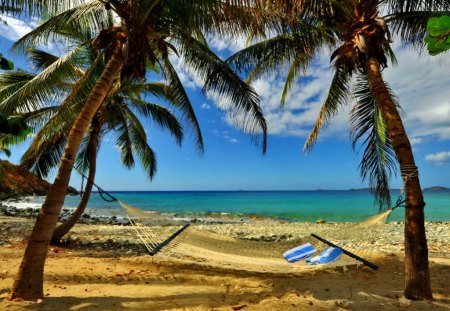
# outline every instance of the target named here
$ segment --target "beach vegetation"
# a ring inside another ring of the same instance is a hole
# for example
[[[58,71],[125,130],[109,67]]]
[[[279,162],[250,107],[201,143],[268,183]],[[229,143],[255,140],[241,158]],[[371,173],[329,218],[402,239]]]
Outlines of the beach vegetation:
[[[393,39],[391,31],[397,35],[396,39],[419,49],[423,47],[422,40],[426,34],[427,20],[439,10],[449,10],[449,1],[375,1],[369,0],[320,1],[301,2],[281,1],[259,1],[259,10],[272,13],[280,18],[285,26],[271,31],[258,42],[229,57],[228,62],[242,72],[246,73],[250,81],[264,74],[277,73],[284,65],[288,67],[281,103],[285,102],[287,94],[297,80],[305,74],[318,53],[329,50],[331,54],[330,59],[334,75],[328,92],[315,125],[304,146],[304,151],[310,151],[317,139],[321,129],[337,114],[342,106],[351,102],[355,103],[351,112],[352,138],[354,147],[360,140],[365,148],[360,166],[362,179],[367,179],[381,207],[390,208],[389,180],[398,163],[403,178],[406,195],[405,220],[405,297],[409,299],[432,299],[428,263],[428,252],[424,221],[424,201],[411,145],[402,123],[400,108],[393,93],[383,78],[382,71],[390,63],[395,65],[396,59],[391,46]]]
[[[195,119],[191,103],[170,57],[183,57],[186,63],[205,80],[203,91],[215,93],[230,99],[228,109],[242,129],[261,143],[264,151],[266,147],[266,124],[259,105],[259,99],[255,91],[235,74],[205,43],[203,31],[213,30],[219,33],[253,33],[258,24],[246,19],[243,8],[219,1],[188,1],[184,0],[168,1],[161,0],[147,1],[140,0],[130,1],[98,1],[94,0],[79,5],[71,9],[58,13],[21,39],[15,47],[31,46],[47,42],[50,36],[58,38],[56,31],[69,25],[80,30],[96,32],[95,39],[87,43],[102,53],[105,58],[105,67],[86,99],[69,132],[55,180],[44,202],[29,239],[18,274],[12,289],[11,298],[33,300],[43,298],[43,271],[49,243],[60,213],[77,153],[87,130],[98,110],[110,93],[119,78],[122,83],[133,79],[143,80],[148,68],[158,68],[159,75],[158,79],[163,78],[170,87],[184,117]],[[112,10],[120,24],[106,29],[101,19],[107,18]],[[58,71],[59,67],[70,65],[69,56],[52,63],[49,68]],[[8,110],[13,107],[11,102],[0,104],[0,110]],[[199,140],[196,145],[201,148],[202,144]],[[58,79],[57,75],[53,75],[50,79]],[[201,134],[197,132],[197,137],[201,140]],[[75,69],[72,74],[78,75]]]
[[[437,17],[432,17],[428,20],[427,27],[427,35],[424,40],[427,45],[428,51],[430,55],[437,55],[446,51],[450,50],[450,16],[446,15],[444,15]]]

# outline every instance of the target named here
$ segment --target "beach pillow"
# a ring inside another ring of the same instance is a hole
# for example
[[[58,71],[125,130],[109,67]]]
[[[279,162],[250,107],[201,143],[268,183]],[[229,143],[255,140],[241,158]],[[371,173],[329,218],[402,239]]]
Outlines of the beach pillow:
[[[341,249],[332,247],[328,248],[324,249],[320,254],[314,257],[310,258],[309,257],[306,261],[307,263],[312,265],[321,264],[325,264],[333,262],[340,258],[343,252]]]
[[[310,243],[306,243],[306,244],[301,245],[291,249],[283,253],[283,257],[289,262],[295,262],[303,259],[308,257],[313,254],[316,250]]]

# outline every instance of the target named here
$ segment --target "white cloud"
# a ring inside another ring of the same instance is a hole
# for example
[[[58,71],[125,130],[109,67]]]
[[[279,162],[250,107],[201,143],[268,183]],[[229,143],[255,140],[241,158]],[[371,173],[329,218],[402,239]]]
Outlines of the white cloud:
[[[201,106],[202,109],[209,110],[211,109],[211,106],[205,103],[204,102]]]
[[[437,164],[441,164],[445,163],[450,162],[450,151],[443,151],[433,154],[429,154],[424,158],[428,161]]]
[[[398,97],[404,112],[403,119],[406,130],[410,137],[413,145],[436,139],[445,140],[450,140],[450,77],[447,70],[450,66],[450,59],[447,54],[431,57],[424,53],[420,55],[412,49],[394,45],[394,49],[399,63],[384,70],[383,75],[393,91]],[[307,137],[315,122],[331,82],[333,72],[330,68],[329,59],[330,51],[322,51],[304,76],[293,87],[287,97],[285,106],[281,108],[280,101],[284,86],[285,70],[281,69],[276,75],[265,76],[253,81],[252,85],[261,97],[261,106],[268,125],[269,133],[273,135]],[[349,119],[348,114],[350,107],[343,107],[339,114],[333,118],[329,126],[322,131],[320,138],[346,139],[349,134]],[[210,44],[215,50],[236,52],[246,46],[246,38],[239,38],[232,40],[228,38],[210,37]],[[203,82],[197,75],[187,71],[180,61],[177,68],[182,70],[180,76],[187,87],[198,89],[202,87]],[[226,109],[230,107],[230,100],[208,92],[207,97],[213,101],[219,108]],[[226,119],[229,124],[236,124],[229,115]]]
[[[216,130],[212,130],[213,134],[218,137],[232,143],[236,143],[240,142],[234,137],[230,136],[230,135],[229,131],[225,130],[221,131]]]
[[[448,74],[448,68],[450,68],[450,59],[447,54],[440,55],[432,57],[424,53],[419,55],[414,51],[408,48],[397,48],[396,53],[399,61],[399,65],[392,68],[388,68],[385,73],[385,77],[392,89],[399,98],[399,102],[405,113],[404,120],[406,129],[409,135],[413,137],[420,137],[424,139],[427,137],[445,140],[450,139],[450,77]]]
[[[414,145],[412,146],[420,144],[423,140],[421,137],[414,137],[410,138],[410,141],[411,145]]]
[[[36,21],[24,21],[16,18],[5,16],[0,17],[2,21],[0,24],[0,32],[2,36],[12,41],[16,41],[32,30],[36,27]]]

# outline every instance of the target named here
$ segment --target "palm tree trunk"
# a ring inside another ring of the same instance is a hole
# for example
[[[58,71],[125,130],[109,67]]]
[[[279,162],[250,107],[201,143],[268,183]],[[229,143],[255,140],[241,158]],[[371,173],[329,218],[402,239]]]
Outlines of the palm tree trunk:
[[[406,194],[405,221],[405,283],[404,296],[409,299],[416,300],[427,300],[432,299],[428,261],[428,252],[424,220],[424,210],[425,204],[422,191],[419,180],[418,173],[411,178],[408,178],[405,186]],[[387,125],[388,132],[402,172],[407,173],[405,169],[415,168],[415,161],[413,156],[412,149],[397,108],[384,82],[380,69],[380,65],[376,57],[370,57],[365,65],[365,69],[368,79],[370,89],[375,99],[381,110]]]
[[[82,139],[93,117],[110,90],[114,81],[119,74],[124,63],[124,60],[119,47],[108,62],[101,76],[89,95],[83,108],[75,121],[73,126],[69,134],[68,139],[56,178],[42,206],[34,227],[29,239],[19,270],[18,274],[14,282],[11,294],[11,299],[16,299],[35,300],[43,297],[43,280],[44,266],[47,254],[48,246],[57,222],[64,200],[66,194],[75,157]]]
[[[96,117],[92,122],[92,128],[86,152],[87,159],[89,166],[89,172],[85,189],[81,200],[76,209],[65,222],[56,227],[54,231],[51,239],[51,243],[54,244],[58,243],[62,237],[68,233],[78,221],[84,212],[92,192],[93,184],[95,179],[96,169],[96,161],[97,157],[98,141],[100,129],[100,125]]]

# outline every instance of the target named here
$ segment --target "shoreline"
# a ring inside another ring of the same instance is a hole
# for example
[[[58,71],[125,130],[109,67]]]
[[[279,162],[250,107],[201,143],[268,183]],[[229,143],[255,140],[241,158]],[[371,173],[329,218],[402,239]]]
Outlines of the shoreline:
[[[193,224],[189,230],[204,232],[197,244],[180,236],[174,243],[192,247],[195,252],[180,253],[176,257],[170,252],[149,256],[132,227],[123,225],[89,224],[77,224],[62,245],[50,246],[45,270],[44,299],[39,302],[11,302],[6,299],[21,260],[28,236],[34,223],[33,219],[28,218],[0,216],[0,260],[2,267],[0,274],[0,309],[16,311],[27,309],[49,310],[173,310],[218,310],[269,311],[288,310],[396,310],[408,308],[415,310],[450,310],[450,292],[448,286],[448,273],[450,269],[450,224],[427,223],[427,230],[429,235],[431,280],[435,300],[431,302],[416,302],[402,298],[404,277],[403,248],[403,224],[391,223],[382,226],[381,237],[373,246],[375,251],[368,253],[380,269],[376,271],[352,263],[343,258],[334,264],[319,266],[309,266],[302,262],[291,264],[283,262],[281,266],[272,266],[254,257],[246,257],[247,247],[256,244],[271,252],[273,257],[281,261],[282,247],[298,243],[312,231],[339,240],[341,231],[353,225],[341,223],[337,224],[291,223],[264,220],[252,222],[228,224]],[[234,245],[234,249],[220,248],[218,244],[207,250],[204,238],[216,239],[220,234],[223,245]],[[260,238],[271,235],[280,237],[282,233],[288,236],[284,239],[268,241]],[[360,234],[351,236],[355,242],[365,237]]]
[[[287,223],[307,223],[311,224],[315,223],[340,224],[356,224],[364,220],[356,221],[329,221],[326,219],[319,218],[313,221],[280,218],[248,214],[236,214],[221,212],[189,212],[181,213],[169,212],[165,213],[161,212],[152,212],[156,213],[161,221],[174,221],[181,224],[191,223],[206,224],[233,224],[253,222],[268,221]],[[24,197],[16,197],[12,199],[4,200],[0,200],[0,216],[34,218],[38,215],[41,203],[31,202],[37,198],[36,196],[28,196]],[[100,209],[87,207],[79,222],[85,224],[95,224],[130,225],[128,218],[128,214],[121,208],[106,208]],[[63,206],[59,221],[65,221],[77,207],[71,207]],[[434,223],[439,224],[450,224],[450,221],[425,221],[425,223],[430,224]],[[393,223],[402,224],[405,222],[396,220],[390,221],[388,219],[387,223]]]
[[[327,222],[323,221],[313,222],[287,221],[273,218],[255,217],[233,217],[233,215],[218,215],[214,217],[192,218],[182,218],[167,214],[162,214],[163,218],[146,225],[153,227],[179,226],[189,223],[196,228],[237,239],[262,242],[282,242],[300,240],[308,236],[312,233],[339,241],[351,240],[353,244],[362,243],[367,239],[366,228],[359,223],[349,222]],[[398,253],[402,251],[404,222],[392,221],[380,226],[375,226],[370,229],[377,236],[372,243],[381,247],[387,252]],[[450,256],[450,222],[439,221],[437,222],[425,222],[429,247],[429,252],[439,256]],[[94,209],[87,209],[86,213],[81,217],[75,228],[80,224],[90,226],[100,226],[109,232],[111,227],[124,228],[132,228],[129,219],[121,215],[112,215],[106,216],[98,215]],[[0,202],[0,217],[34,220],[39,213],[39,209],[30,207],[24,208],[18,208],[5,202]],[[66,219],[74,209],[63,207],[59,221]],[[68,242],[72,238],[69,233]]]

